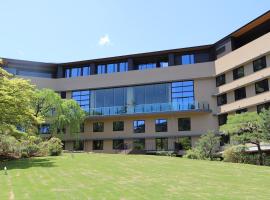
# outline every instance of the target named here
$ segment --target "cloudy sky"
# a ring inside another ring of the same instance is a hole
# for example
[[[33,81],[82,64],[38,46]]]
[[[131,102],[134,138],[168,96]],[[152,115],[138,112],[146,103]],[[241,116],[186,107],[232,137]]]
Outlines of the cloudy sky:
[[[145,52],[200,45],[212,43],[225,36],[246,23],[262,14],[270,9],[270,5],[269,0],[219,0],[191,0],[187,1],[177,0],[59,0],[12,0],[8,1],[0,0],[0,18],[1,22],[0,35],[0,57],[22,59],[49,62],[64,62],[97,58],[127,54]]]

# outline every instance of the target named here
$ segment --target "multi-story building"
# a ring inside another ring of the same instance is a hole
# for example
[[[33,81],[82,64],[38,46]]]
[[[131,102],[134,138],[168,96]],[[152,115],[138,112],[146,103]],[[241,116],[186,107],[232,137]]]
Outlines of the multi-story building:
[[[227,115],[249,111],[259,111],[264,107],[270,107],[269,81],[270,77],[270,11],[264,14],[220,40],[214,44],[146,53],[66,63],[45,63],[8,59],[4,59],[4,69],[12,73],[29,79],[40,88],[50,88],[60,93],[62,98],[73,98],[89,114],[79,135],[79,145],[75,148],[97,152],[118,152],[122,149],[135,150],[180,150],[190,145],[194,146],[200,136],[210,130],[218,131],[220,125],[226,123]],[[76,138],[72,135],[67,133],[62,136],[66,149],[73,150]]]

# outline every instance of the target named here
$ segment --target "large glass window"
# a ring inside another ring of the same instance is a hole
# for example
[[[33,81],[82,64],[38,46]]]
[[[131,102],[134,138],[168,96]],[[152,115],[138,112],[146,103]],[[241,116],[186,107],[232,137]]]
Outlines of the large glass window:
[[[72,99],[76,101],[84,111],[89,112],[90,104],[90,90],[82,90],[80,91],[73,91],[72,94]]]
[[[182,55],[181,57],[181,61],[182,65],[189,64],[194,64],[195,62],[194,55],[192,54],[188,54],[190,55]]]
[[[217,98],[217,105],[220,106],[226,104],[227,104],[227,94],[226,93],[224,94],[218,95]]]
[[[125,144],[124,146],[124,140],[122,139],[116,139],[114,140],[113,141],[113,149],[118,150],[124,149]]]
[[[93,132],[104,132],[104,122],[94,122],[93,125]]]
[[[258,71],[264,68],[266,68],[266,57],[265,56],[258,59],[253,61],[253,68],[254,72]]]
[[[181,81],[179,82],[173,82],[171,86],[172,87],[171,91],[172,95],[172,102],[177,102],[182,103],[186,105],[194,102],[194,82],[192,81]]]
[[[83,76],[87,76],[91,74],[90,68],[89,66],[85,66],[83,67],[79,67],[69,68],[65,69],[65,73],[64,74],[66,78],[74,77]]]
[[[114,121],[113,124],[113,131],[124,131],[124,121]]]
[[[103,140],[93,140],[93,150],[103,150]]]
[[[105,74],[106,72],[106,65],[98,65],[97,68],[97,74]]]
[[[114,73],[118,71],[117,68],[117,64],[108,64],[107,67],[107,73]]]
[[[178,121],[178,131],[190,131],[191,129],[191,122],[190,118],[179,118]]]
[[[241,87],[243,88],[236,89],[234,92],[235,97],[235,101],[240,100],[246,98],[246,91],[245,87]]]
[[[158,132],[167,132],[167,120],[165,119],[157,119],[155,122],[155,131]]]
[[[133,132],[136,133],[144,133],[145,131],[145,121],[143,120],[135,120],[133,123]]]
[[[133,149],[138,150],[144,150],[145,148],[145,139],[144,138],[142,139],[134,139],[133,142]]]
[[[222,74],[216,77],[216,86],[218,87],[225,84],[226,82],[225,74]]]
[[[268,79],[265,79],[261,81],[255,83],[255,90],[256,94],[259,94],[264,92],[269,91],[269,86]]]
[[[126,62],[121,62],[123,63],[119,63],[119,72],[124,72],[128,71],[128,63]]]
[[[157,138],[155,139],[156,145],[156,150],[159,151],[164,151],[168,150],[168,138]]]
[[[233,70],[233,78],[234,80],[238,79],[242,77],[244,77],[244,67],[242,66]]]
[[[156,63],[146,63],[144,64],[139,64],[138,67],[139,70],[143,70],[156,68],[157,64],[156,66]]]

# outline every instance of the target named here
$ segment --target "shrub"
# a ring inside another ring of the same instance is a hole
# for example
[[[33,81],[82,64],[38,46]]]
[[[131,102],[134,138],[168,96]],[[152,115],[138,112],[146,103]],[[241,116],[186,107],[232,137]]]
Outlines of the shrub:
[[[5,159],[10,159],[19,158],[21,155],[20,147],[20,143],[17,141],[15,137],[6,135],[0,135],[0,158]]]
[[[235,146],[231,146],[224,150],[223,155],[222,155],[224,159],[225,162],[241,163],[259,165],[260,163],[260,161],[258,153],[252,154],[246,152],[246,147],[243,145],[239,145]],[[263,154],[263,161],[264,165],[270,165],[270,156],[265,154]]]
[[[183,157],[190,159],[201,159],[201,157],[199,151],[196,149],[189,149],[191,150],[187,150],[186,153]]]
[[[22,140],[21,141],[21,149],[22,157],[29,157],[40,156],[40,148],[39,144],[41,143],[41,138],[34,136],[29,136]]]
[[[60,139],[58,138],[52,137],[48,142],[48,151],[50,156],[57,156],[61,154],[62,153],[62,149],[63,145]]]

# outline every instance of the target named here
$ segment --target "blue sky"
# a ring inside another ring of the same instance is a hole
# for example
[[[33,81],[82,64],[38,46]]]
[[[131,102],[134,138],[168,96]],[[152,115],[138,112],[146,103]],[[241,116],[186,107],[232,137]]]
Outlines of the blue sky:
[[[161,50],[201,45],[206,44],[213,43],[270,9],[270,4],[269,0],[206,0],[202,1],[198,0],[78,0],[10,0],[8,1],[0,0],[0,17],[1,21],[0,36],[0,57],[12,58],[48,62],[64,62],[97,58]]]

